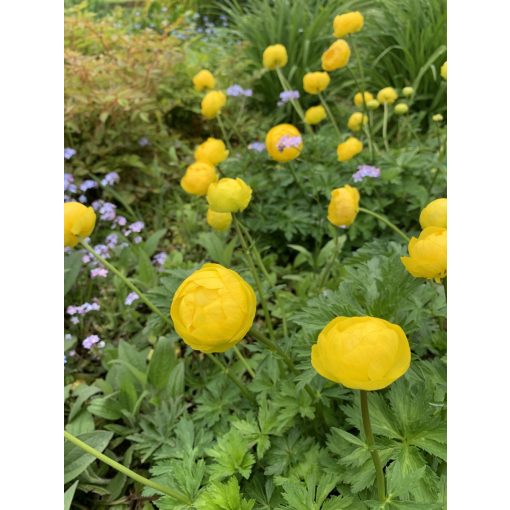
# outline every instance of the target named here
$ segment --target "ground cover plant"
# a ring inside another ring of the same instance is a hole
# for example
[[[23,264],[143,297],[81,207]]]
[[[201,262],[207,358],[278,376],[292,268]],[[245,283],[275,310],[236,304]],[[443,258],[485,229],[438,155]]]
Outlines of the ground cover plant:
[[[446,509],[446,237],[446,65],[443,6],[439,0],[417,18],[418,1],[399,12],[391,31],[382,31],[383,21],[401,2],[296,2],[253,0],[246,2],[208,3],[205,12],[171,2],[131,3],[118,10],[97,2],[70,6],[66,13],[66,100],[64,206],[64,412],[65,416],[64,509],[332,510],[336,509]],[[403,36],[429,18],[440,25],[423,33],[423,45]],[[403,55],[380,56],[394,37]],[[287,40],[270,27],[286,27]]]

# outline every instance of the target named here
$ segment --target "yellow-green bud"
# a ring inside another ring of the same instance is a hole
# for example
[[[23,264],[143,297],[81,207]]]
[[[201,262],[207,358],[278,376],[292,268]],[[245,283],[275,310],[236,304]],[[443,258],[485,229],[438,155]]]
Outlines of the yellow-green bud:
[[[376,99],[372,99],[366,103],[367,108],[371,110],[374,110],[378,108],[379,107],[379,103]]]
[[[404,96],[409,97],[413,95],[414,91],[414,90],[412,87],[408,86],[403,88],[402,92]]]
[[[435,122],[442,122],[444,118],[443,118],[442,114],[436,114],[432,116],[432,120]]]
[[[405,103],[400,103],[396,105],[394,109],[395,114],[399,115],[403,115],[407,113],[409,109],[408,105]]]

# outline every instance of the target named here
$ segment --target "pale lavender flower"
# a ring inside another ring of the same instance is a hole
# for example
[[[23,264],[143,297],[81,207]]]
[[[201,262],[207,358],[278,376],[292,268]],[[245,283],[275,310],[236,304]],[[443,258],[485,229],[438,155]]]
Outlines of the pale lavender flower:
[[[101,341],[99,336],[97,335],[91,335],[82,341],[82,346],[86,349],[91,349],[93,346]]]
[[[85,192],[90,189],[97,188],[97,184],[94,180],[90,179],[86,179],[88,180],[83,181],[80,186],[79,189],[83,192]]]
[[[92,311],[99,311],[100,307],[99,303],[95,302],[90,303],[86,302],[79,306],[73,305],[68,306],[66,310],[67,314],[72,316],[77,315],[85,315]]]
[[[101,277],[102,278],[106,278],[108,274],[108,270],[105,268],[99,267],[101,268],[95,268],[90,271],[90,277],[93,278]]]
[[[140,244],[143,240],[144,239],[140,236],[136,236],[133,240],[134,243],[136,244]]]
[[[80,203],[85,203],[87,202],[87,198],[84,194],[80,195],[78,199]]]
[[[109,258],[110,254],[109,249],[109,247],[103,244],[99,244],[95,246],[94,249],[98,254],[104,258]]]
[[[248,97],[252,97],[253,95],[253,90],[251,89],[244,89],[243,93],[244,95],[244,96]]]
[[[139,295],[135,292],[130,292],[127,296],[125,300],[125,305],[130,305],[135,301],[139,299]]]
[[[235,84],[227,88],[226,93],[227,95],[232,97],[236,97],[243,94],[243,88],[237,84]]]
[[[144,147],[150,145],[150,142],[148,138],[146,137],[141,137],[138,142],[139,146]]]
[[[296,91],[285,91],[280,93],[280,102],[285,103],[295,99],[298,99],[300,96],[299,91],[295,90]]]
[[[300,146],[302,142],[302,140],[301,136],[295,136],[283,135],[279,140],[277,144],[277,148],[279,152],[283,152],[286,148],[296,148]]]
[[[104,341],[101,341],[97,344],[98,348],[103,349],[105,346],[106,345]]]
[[[132,232],[137,233],[141,232],[144,228],[144,222],[140,221],[136,221],[129,226],[129,230]]]
[[[76,355],[76,351],[75,350],[71,350],[70,352],[69,350],[69,355],[70,357],[74,357]]]
[[[71,322],[76,325],[76,324],[80,324],[78,323],[80,322],[78,317],[74,316],[71,318]]]
[[[69,147],[64,149],[64,158],[67,160],[71,159],[76,153],[76,150],[72,148]]]
[[[86,264],[90,263],[91,259],[91,256],[88,254],[84,254],[86,255],[83,255],[82,259],[81,259],[84,264]]]
[[[168,256],[165,252],[159,252],[153,256],[153,261],[155,265],[162,267],[164,264]]]
[[[352,176],[354,182],[358,182],[362,181],[365,177],[378,178],[380,177],[381,171],[379,168],[368,165],[360,165],[357,170]]]
[[[70,193],[74,193],[78,190],[77,189],[76,185],[72,184],[74,183],[74,177],[72,174],[68,173],[64,173],[64,191],[69,191]]]
[[[97,211],[101,208],[104,203],[104,201],[102,200],[95,200],[91,205],[94,210]]]
[[[69,333],[65,334],[65,338],[64,336],[65,341],[69,342],[72,341],[72,335]]]
[[[258,152],[263,152],[265,149],[265,144],[262,142],[255,141],[255,142],[250,143],[247,148],[250,150],[252,150]]]
[[[71,305],[67,307],[66,312],[69,315],[73,315],[77,313],[78,307],[74,305]]]
[[[113,234],[109,234],[106,238],[105,241],[108,247],[109,248],[113,248],[117,245],[118,241],[118,235],[114,233],[111,233]]]
[[[122,216],[117,216],[115,220],[115,224],[119,225],[120,226],[124,226],[128,223],[127,222],[126,218]]]
[[[107,221],[112,221],[115,219],[116,215],[116,205],[112,203],[106,202],[100,207],[99,211],[100,215],[100,219]]]
[[[104,186],[108,186],[106,185],[112,186],[117,183],[120,179],[120,178],[117,172],[110,172],[102,179],[101,184]]]

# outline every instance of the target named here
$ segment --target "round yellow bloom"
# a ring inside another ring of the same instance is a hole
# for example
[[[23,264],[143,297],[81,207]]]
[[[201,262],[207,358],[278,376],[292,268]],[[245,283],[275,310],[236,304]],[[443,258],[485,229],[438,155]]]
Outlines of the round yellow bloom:
[[[196,74],[192,80],[196,91],[201,91],[205,89],[213,89],[216,83],[215,79],[211,72],[207,70],[202,70]]]
[[[402,92],[404,96],[409,97],[413,95],[414,94],[414,90],[412,87],[408,86],[402,89]]]
[[[346,227],[351,225],[354,221],[359,210],[359,204],[360,196],[358,190],[346,184],[344,187],[333,190],[331,194],[331,199],[328,208],[328,220],[334,225],[340,227]]]
[[[368,122],[368,117],[362,113],[360,112],[356,112],[352,114],[348,120],[347,125],[348,129],[352,131],[360,131],[362,127],[363,124],[367,124]]]
[[[363,28],[364,22],[364,16],[358,11],[353,12],[349,12],[341,15],[337,15],[334,19],[333,25],[334,29],[334,37],[341,38],[352,33],[359,32]]]
[[[364,91],[363,95],[361,92],[357,92],[354,97],[354,105],[358,107],[363,105],[363,96],[366,104],[368,105],[368,103],[374,99],[372,94],[369,92]]]
[[[223,178],[216,182],[211,184],[207,192],[207,199],[210,209],[216,212],[229,213],[243,211],[248,205],[251,199],[252,193],[252,189],[241,179]]]
[[[365,316],[363,317],[337,317],[327,324],[318,337],[317,343],[312,346],[311,357],[312,366],[319,374],[328,379],[349,388],[369,391],[381,389],[386,387],[399,378],[410,368],[411,354],[409,343],[405,333],[400,326],[379,318]]]
[[[288,57],[286,48],[281,44],[276,44],[267,47],[263,53],[263,66],[268,69],[271,70],[284,67],[288,61]]]
[[[363,143],[358,139],[354,137],[350,137],[344,142],[339,144],[337,148],[337,152],[338,160],[342,162],[348,161],[354,157],[362,151],[363,147]]]
[[[373,99],[367,102],[367,108],[371,110],[373,110],[377,109],[380,105],[379,101],[375,100],[377,99]]]
[[[408,105],[405,103],[398,103],[394,108],[394,110],[395,114],[399,115],[403,115],[407,113],[408,113],[409,109]]]
[[[215,230],[219,231],[223,231],[227,230],[230,226],[232,222],[232,214],[228,212],[226,213],[213,211],[210,207],[207,212],[207,223]]]
[[[345,67],[348,63],[351,52],[350,48],[347,42],[342,39],[338,39],[325,51],[321,57],[322,67],[325,71],[333,71]]]
[[[273,160],[281,162],[286,162],[297,158],[300,154],[303,147],[303,143],[301,138],[301,134],[297,128],[290,124],[280,124],[270,129],[266,135],[265,142],[267,152]],[[299,138],[301,140],[298,144]],[[294,141],[297,143],[292,143]]]
[[[218,180],[218,175],[214,166],[209,163],[203,162],[196,162],[187,167],[186,171],[180,182],[181,186],[187,193],[200,196],[206,196],[209,185]]]
[[[432,120],[435,122],[442,122],[444,119],[442,114],[436,114],[432,116]]]
[[[202,100],[201,105],[201,112],[203,116],[209,119],[215,118],[220,112],[223,107],[226,103],[227,99],[226,95],[221,91],[211,91],[206,94]]]
[[[421,212],[419,219],[420,224],[423,229],[433,226],[447,229],[447,198],[439,198],[429,203]]]
[[[423,229],[418,238],[413,237],[410,241],[408,247],[410,257],[401,257],[401,260],[408,272],[415,277],[433,279],[438,283],[447,275],[447,229],[433,226]]]
[[[252,287],[237,273],[218,264],[207,263],[183,281],[174,294],[170,310],[170,314],[176,331],[186,344],[194,349],[204,352],[223,352],[232,347],[242,340],[251,327],[254,319],[256,308],[256,298]]]
[[[377,99],[380,103],[387,104],[391,104],[395,102],[395,101],[398,97],[398,95],[394,88],[390,87],[387,87],[380,90],[377,95]]]
[[[228,157],[229,153],[223,141],[221,140],[210,137],[197,148],[194,153],[196,161],[207,162],[214,166],[224,161]]]
[[[96,216],[94,209],[92,207],[88,207],[78,202],[64,202],[64,247],[75,247],[79,240],[78,237],[83,238],[87,238],[92,232],[95,226]]]
[[[315,125],[319,123],[326,118],[327,115],[325,110],[322,105],[312,107],[308,108],[305,113],[305,122],[311,125]]]
[[[445,61],[443,65],[441,67],[440,71],[441,77],[445,80],[447,80],[447,61]]]
[[[303,80],[303,88],[307,93],[315,95],[320,93],[325,90],[328,86],[330,82],[330,75],[326,72],[311,72],[304,75]]]

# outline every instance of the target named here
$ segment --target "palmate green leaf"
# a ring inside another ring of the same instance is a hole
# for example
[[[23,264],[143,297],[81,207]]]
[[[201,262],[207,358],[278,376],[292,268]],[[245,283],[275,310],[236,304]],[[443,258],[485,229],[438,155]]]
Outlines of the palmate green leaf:
[[[261,473],[255,473],[250,479],[249,483],[246,488],[246,495],[254,499],[257,510],[272,510],[278,507],[279,504],[283,502],[279,488],[277,488],[270,477],[265,478]]]
[[[249,500],[244,499],[241,494],[239,484],[236,478],[232,477],[227,483],[212,483],[195,503],[197,510],[250,510],[254,507],[255,501],[251,499]]]
[[[67,441],[66,440],[64,447],[64,483],[71,481],[83,472],[95,459],[95,457],[86,453],[77,446]],[[100,452],[104,451],[113,436],[112,432],[99,430],[89,433],[80,435],[79,439],[86,443]]]

